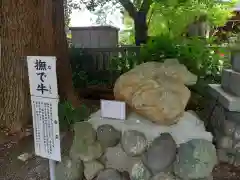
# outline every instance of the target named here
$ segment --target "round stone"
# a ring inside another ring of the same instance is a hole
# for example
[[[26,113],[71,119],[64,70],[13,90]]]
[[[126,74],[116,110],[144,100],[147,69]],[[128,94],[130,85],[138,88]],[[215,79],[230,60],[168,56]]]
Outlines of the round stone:
[[[150,180],[176,180],[176,177],[173,175],[169,173],[161,172],[153,176]]]
[[[84,165],[84,175],[86,179],[87,180],[92,180],[100,171],[104,169],[104,167],[100,162],[96,161],[92,161],[88,162],[85,162]]]
[[[62,162],[61,162],[56,165],[56,170],[55,168],[56,174],[56,179],[59,180],[74,180],[79,179],[79,180],[83,179],[83,169],[84,169],[82,161],[78,160],[73,160],[68,157],[63,157]]]
[[[103,125],[102,125],[97,128],[97,138],[100,142],[101,144],[104,148],[116,146],[119,142],[121,137],[121,132],[117,130],[112,126],[107,124]]]
[[[100,158],[103,153],[103,150],[99,142],[97,141],[89,145],[90,144],[85,144],[81,141],[78,142],[74,141],[72,146],[70,150],[70,157],[73,159],[80,159],[85,162],[94,160]]]
[[[121,141],[121,144],[123,149],[126,153],[127,155],[132,156],[136,156],[141,154],[147,147],[147,140],[144,134],[138,131],[134,130],[124,131]]]
[[[93,128],[91,124],[87,122],[78,122],[74,124],[74,139],[78,141],[82,141],[85,144],[91,144],[96,141],[96,132]]]
[[[131,176],[131,180],[147,180],[151,177],[151,173],[150,172],[144,164],[141,161],[137,162],[137,163],[133,165],[132,170],[130,176]]]
[[[153,174],[157,174],[158,173],[167,170],[173,163],[175,161],[176,155],[177,146],[174,140],[170,134],[168,133],[162,133],[159,137],[155,138],[152,143],[148,149],[143,155],[143,161],[146,166],[150,169]]]
[[[186,143],[181,144],[178,150],[177,160],[175,161],[174,166],[174,173],[179,177],[183,179],[192,179],[205,178],[210,176],[212,171],[214,167],[217,163],[217,159],[216,150],[213,144],[209,141],[201,139],[195,139],[191,140]]]
[[[118,146],[112,147],[107,148],[105,152],[104,156],[102,159],[102,160],[104,163],[106,168],[112,168],[122,172],[124,171],[131,172],[132,166],[141,159],[139,158],[141,157],[135,157],[127,156],[127,155],[119,145]]]
[[[101,171],[97,177],[96,180],[122,180],[122,176],[121,175],[117,170],[113,169],[106,169],[102,171]]]

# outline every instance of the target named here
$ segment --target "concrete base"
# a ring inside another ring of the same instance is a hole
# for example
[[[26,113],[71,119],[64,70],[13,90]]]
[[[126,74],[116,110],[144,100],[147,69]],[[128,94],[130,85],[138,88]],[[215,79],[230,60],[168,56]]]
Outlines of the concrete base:
[[[165,132],[169,132],[173,137],[178,145],[182,143],[184,143],[192,139],[205,139],[211,142],[213,138],[212,134],[206,131],[204,126],[203,121],[200,120],[194,112],[190,111],[184,113],[183,117],[181,117],[178,123],[174,125],[170,126],[163,126],[155,124],[149,121],[145,118],[133,112],[132,112],[128,115],[127,120],[112,119],[104,118],[101,117],[101,113],[102,112],[98,111],[96,113],[92,114],[89,120],[89,121],[93,126],[96,130],[100,125],[107,124],[111,125],[114,127],[118,130],[122,132],[123,132],[127,130],[136,130],[141,132],[144,133],[149,142],[151,142],[154,138],[158,137],[161,133]]]
[[[229,111],[240,112],[240,97],[238,97],[229,93],[224,91],[221,86],[222,85],[216,84],[209,84],[209,92],[212,96],[214,98],[219,101],[220,104]]]
[[[240,50],[235,50],[237,51],[232,51],[231,54],[231,59],[232,69],[235,71],[240,72]]]
[[[222,84],[221,82],[222,87],[225,91],[230,92],[237,96],[240,96],[240,73],[237,72],[231,69],[224,69],[222,75]]]

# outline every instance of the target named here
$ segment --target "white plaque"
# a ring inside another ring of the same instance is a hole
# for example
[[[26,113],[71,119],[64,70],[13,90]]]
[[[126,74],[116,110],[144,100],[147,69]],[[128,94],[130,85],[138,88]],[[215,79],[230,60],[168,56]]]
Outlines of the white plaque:
[[[124,120],[126,119],[126,103],[124,102],[119,101],[105,100],[101,100],[101,116],[107,118],[119,119]]]
[[[52,99],[39,97],[31,96],[32,109],[33,123],[34,138],[35,148],[35,154],[39,156],[57,161],[61,161],[60,137],[59,127],[58,110],[58,99]]]
[[[48,56],[27,56],[28,71],[30,87],[30,92],[32,96],[44,97],[49,98],[58,98],[57,82],[56,67],[56,57]]]

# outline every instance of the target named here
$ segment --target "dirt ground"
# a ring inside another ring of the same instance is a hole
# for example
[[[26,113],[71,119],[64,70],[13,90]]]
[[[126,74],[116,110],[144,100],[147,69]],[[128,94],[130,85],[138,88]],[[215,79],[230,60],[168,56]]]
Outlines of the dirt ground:
[[[9,141],[2,144],[0,144],[0,180],[48,180],[49,178],[48,160],[47,160],[43,158],[34,156],[34,148],[33,139],[32,135],[24,138],[19,141],[17,137],[13,138]],[[63,137],[62,144],[62,153],[63,155],[67,154],[71,145],[73,135],[69,132]],[[25,161],[19,160],[18,158],[22,153],[27,153],[33,156],[29,159]]]

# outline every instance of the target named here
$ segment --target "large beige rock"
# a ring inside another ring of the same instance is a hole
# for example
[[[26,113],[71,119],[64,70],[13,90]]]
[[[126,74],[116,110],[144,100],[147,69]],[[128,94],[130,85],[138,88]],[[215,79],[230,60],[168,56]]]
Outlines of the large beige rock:
[[[124,101],[136,112],[146,117],[150,120],[156,123],[163,125],[171,125],[177,122],[179,118],[184,112],[184,110],[190,97],[190,91],[185,85],[193,84],[197,81],[197,77],[188,71],[185,66],[181,64],[175,59],[167,59],[164,63],[152,62],[148,62],[137,66],[133,69],[119,77],[115,84],[114,91],[114,95],[116,100]]]

